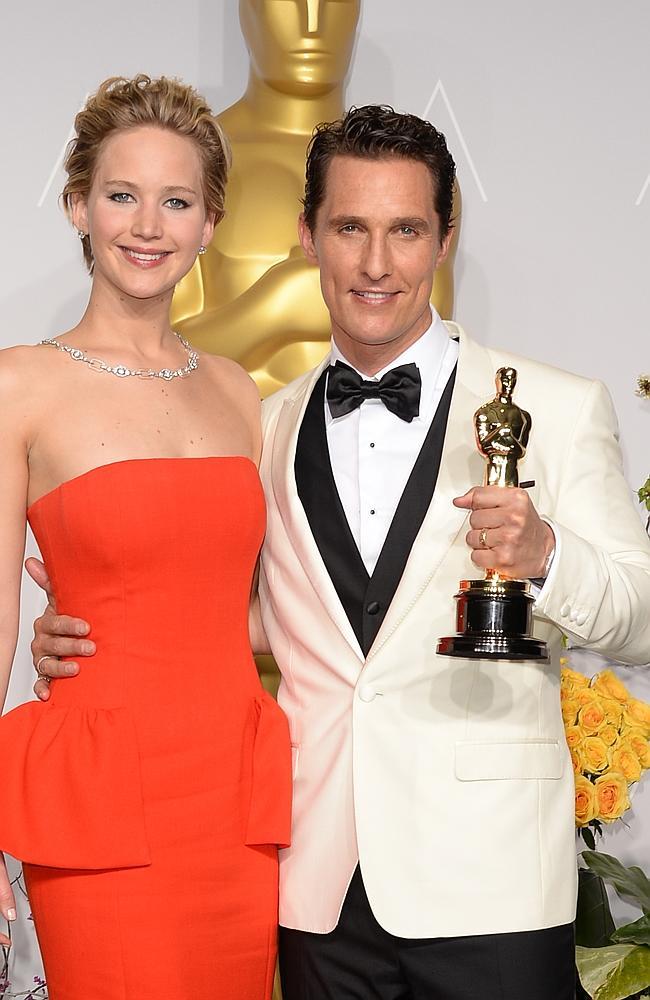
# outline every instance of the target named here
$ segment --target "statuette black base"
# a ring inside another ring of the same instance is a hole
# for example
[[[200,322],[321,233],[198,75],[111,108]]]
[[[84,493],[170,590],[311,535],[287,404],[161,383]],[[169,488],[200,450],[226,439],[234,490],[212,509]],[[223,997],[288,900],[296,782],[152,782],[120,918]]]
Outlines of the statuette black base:
[[[534,600],[525,581],[495,579],[484,579],[471,581],[461,581],[459,592],[455,596],[457,607],[457,635],[438,639],[437,650],[438,654],[468,658],[519,660],[548,660],[548,651],[545,643],[532,636],[532,607]]]

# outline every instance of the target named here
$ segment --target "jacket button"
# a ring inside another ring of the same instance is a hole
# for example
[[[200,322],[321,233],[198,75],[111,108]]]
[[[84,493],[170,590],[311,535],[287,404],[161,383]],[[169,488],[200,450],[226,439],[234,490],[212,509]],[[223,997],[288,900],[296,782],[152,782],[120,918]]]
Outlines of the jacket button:
[[[367,614],[372,615],[376,615],[380,609],[380,605],[378,601],[373,601],[368,604],[366,608]]]
[[[588,612],[582,611],[577,614],[576,620],[576,625],[580,626],[584,625],[588,617]]]
[[[571,612],[571,608],[568,603],[564,603],[560,609],[560,615],[565,618],[569,616]]]
[[[362,685],[359,689],[358,693],[360,700],[365,703],[369,703],[373,701],[377,694],[376,690],[372,686],[368,685]]]

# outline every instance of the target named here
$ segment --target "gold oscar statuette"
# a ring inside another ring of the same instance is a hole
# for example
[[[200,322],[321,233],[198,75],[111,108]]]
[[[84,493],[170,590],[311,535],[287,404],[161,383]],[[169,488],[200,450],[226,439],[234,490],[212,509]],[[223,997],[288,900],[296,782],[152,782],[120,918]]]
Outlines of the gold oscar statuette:
[[[509,579],[494,569],[488,569],[483,580],[462,580],[455,598],[457,635],[438,639],[437,652],[445,655],[468,658],[519,660],[548,660],[547,644],[532,635],[532,606],[534,602],[529,582]],[[513,402],[512,396],[518,373],[511,367],[501,367],[496,374],[496,395],[473,414],[477,448],[486,460],[485,485],[510,488],[519,486],[517,464],[525,455],[532,423],[530,415]]]
[[[305,153],[315,125],[342,117],[345,105],[345,83],[354,50],[362,0],[239,0],[240,25],[250,58],[248,84],[242,97],[217,116],[232,145],[233,163],[227,187],[224,219],[219,223],[209,248],[175,290],[172,323],[197,349],[230,357],[248,370],[264,398],[323,360],[329,349],[331,322],[320,292],[318,268],[306,260],[298,241],[297,224],[305,182]],[[442,317],[450,318],[453,307],[453,257],[457,241],[457,225],[447,260],[436,272],[431,299]],[[460,195],[456,197],[454,216],[460,217]]]

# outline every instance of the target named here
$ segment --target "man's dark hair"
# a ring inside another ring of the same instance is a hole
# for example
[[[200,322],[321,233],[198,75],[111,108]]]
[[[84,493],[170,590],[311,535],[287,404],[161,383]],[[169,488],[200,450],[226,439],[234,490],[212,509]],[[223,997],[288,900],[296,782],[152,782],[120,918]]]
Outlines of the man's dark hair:
[[[307,151],[305,196],[303,200],[305,222],[310,230],[314,231],[317,213],[325,195],[326,177],[330,162],[334,156],[346,156],[375,160],[398,158],[414,160],[424,163],[432,177],[434,207],[439,220],[441,237],[445,237],[453,225],[452,217],[455,182],[455,163],[447,147],[444,135],[428,122],[414,115],[397,113],[392,107],[383,105],[370,105],[357,108],[353,107],[338,121],[317,125]]]

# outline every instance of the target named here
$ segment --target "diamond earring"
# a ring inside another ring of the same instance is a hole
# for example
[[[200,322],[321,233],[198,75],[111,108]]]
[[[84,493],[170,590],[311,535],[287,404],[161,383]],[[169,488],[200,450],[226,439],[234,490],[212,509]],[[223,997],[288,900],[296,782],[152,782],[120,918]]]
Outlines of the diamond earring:
[[[202,245],[201,245],[198,250],[198,254],[200,255],[204,255],[206,252],[206,247]]]
[[[87,234],[81,230],[79,228],[77,231],[77,235],[80,240],[84,240],[86,238]]]

